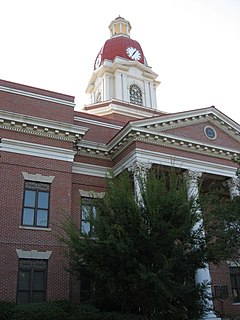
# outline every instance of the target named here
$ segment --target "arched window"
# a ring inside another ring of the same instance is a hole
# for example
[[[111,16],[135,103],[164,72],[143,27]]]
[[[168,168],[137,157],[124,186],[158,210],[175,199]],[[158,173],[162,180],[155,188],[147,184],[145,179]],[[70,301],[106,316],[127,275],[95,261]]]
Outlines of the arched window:
[[[133,85],[130,85],[129,91],[130,95],[130,102],[134,104],[141,105],[141,106],[143,105],[143,101],[142,92],[139,86],[135,84],[131,84]]]

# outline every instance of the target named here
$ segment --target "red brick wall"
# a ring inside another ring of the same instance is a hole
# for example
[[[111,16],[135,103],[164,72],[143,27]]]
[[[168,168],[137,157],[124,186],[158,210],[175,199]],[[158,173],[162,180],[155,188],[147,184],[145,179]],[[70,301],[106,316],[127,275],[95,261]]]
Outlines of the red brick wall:
[[[28,93],[32,93],[51,97],[57,99],[65,100],[70,102],[74,102],[74,97],[72,96],[56,92],[51,91],[44,89],[34,87],[22,84],[12,82],[0,79],[0,86],[1,86],[27,92]]]
[[[9,111],[21,114],[26,115],[58,121],[69,123],[73,123],[74,107],[58,103],[30,97],[24,96],[18,94],[0,91],[0,109]]]
[[[219,266],[211,265],[210,266],[210,270],[212,281],[213,288],[214,290],[214,286],[219,286],[226,285],[228,286],[228,290],[229,298],[224,300],[216,299],[215,298],[214,303],[215,309],[222,315],[220,316],[236,317],[240,315],[240,303],[238,304],[233,304],[230,277],[229,270],[228,266],[226,262],[222,262]]]
[[[48,159],[4,152],[2,152],[0,160],[1,162],[1,174],[0,178],[1,190],[0,196],[1,210],[0,220],[1,232],[0,243],[1,247],[0,272],[1,280],[0,299],[11,301],[15,301],[16,297],[17,280],[18,260],[16,249],[46,251],[53,251],[49,260],[48,275],[48,299],[67,299],[69,295],[69,275],[65,270],[64,259],[61,254],[62,250],[57,240],[58,228],[56,223],[63,219],[62,211],[71,213],[71,192],[72,186],[71,175],[71,168],[72,164],[68,162]],[[45,176],[56,176],[51,185],[49,225],[50,230],[37,230],[21,228],[22,209],[24,185],[24,179],[21,172],[27,172],[31,174],[41,174]]]

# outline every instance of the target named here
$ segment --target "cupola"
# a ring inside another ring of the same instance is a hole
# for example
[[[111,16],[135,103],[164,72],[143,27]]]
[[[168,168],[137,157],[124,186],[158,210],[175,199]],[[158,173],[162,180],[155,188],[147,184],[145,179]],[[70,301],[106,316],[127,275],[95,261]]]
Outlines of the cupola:
[[[130,33],[131,27],[130,22],[119,16],[114,20],[110,23],[109,27],[110,31],[110,39],[108,39],[98,53],[94,63],[94,70],[98,68],[104,61],[106,59],[112,61],[117,57],[120,57],[129,60],[134,61],[138,61],[143,64],[147,65],[147,64],[141,45],[137,41],[130,38]]]
[[[119,101],[118,105],[113,112],[120,112],[119,102],[125,103],[124,113],[133,113],[140,117],[139,108],[157,109],[156,93],[156,89],[160,82],[156,80],[158,76],[147,63],[143,50],[139,42],[130,37],[131,26],[130,22],[119,16],[109,24],[110,38],[106,40],[103,46],[98,53],[94,63],[94,70],[85,92],[91,95],[91,107],[86,106],[85,109],[99,114],[101,108],[101,114],[105,116],[105,112],[112,113],[112,108],[106,106],[107,101]],[[104,103],[104,107],[100,107],[101,104]],[[136,106],[138,106],[138,110],[135,112]],[[126,103],[128,106],[126,109]]]

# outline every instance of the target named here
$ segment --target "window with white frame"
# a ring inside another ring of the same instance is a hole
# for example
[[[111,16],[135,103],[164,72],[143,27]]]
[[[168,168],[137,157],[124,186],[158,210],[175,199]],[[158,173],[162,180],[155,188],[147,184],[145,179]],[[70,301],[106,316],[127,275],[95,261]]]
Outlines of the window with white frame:
[[[31,181],[25,181],[24,190],[23,208],[22,215],[22,226],[37,227],[48,227],[49,213],[50,186],[50,184],[46,183]]]

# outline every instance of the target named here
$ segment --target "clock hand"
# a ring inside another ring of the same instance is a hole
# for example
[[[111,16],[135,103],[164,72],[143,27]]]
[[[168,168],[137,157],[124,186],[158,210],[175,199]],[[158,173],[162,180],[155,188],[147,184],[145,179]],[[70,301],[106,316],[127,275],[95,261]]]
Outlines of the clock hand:
[[[132,56],[132,58],[137,51],[137,49],[133,52]]]

